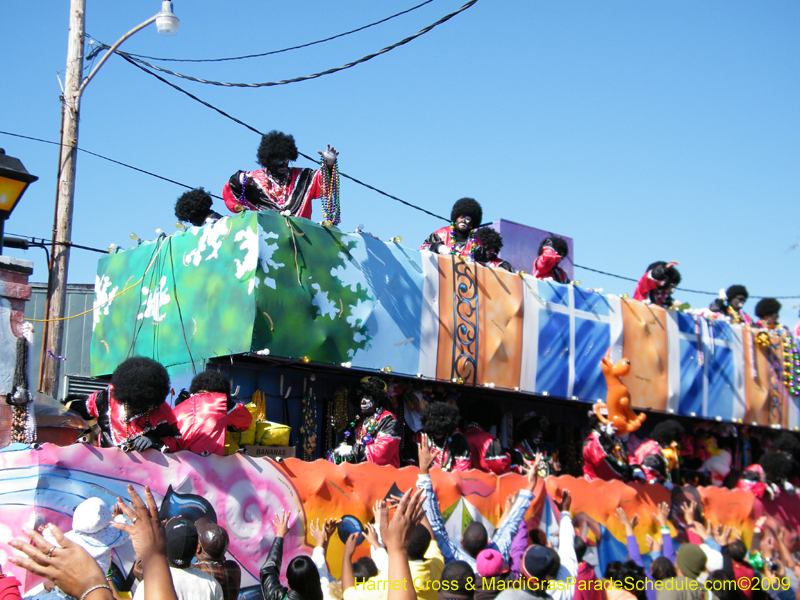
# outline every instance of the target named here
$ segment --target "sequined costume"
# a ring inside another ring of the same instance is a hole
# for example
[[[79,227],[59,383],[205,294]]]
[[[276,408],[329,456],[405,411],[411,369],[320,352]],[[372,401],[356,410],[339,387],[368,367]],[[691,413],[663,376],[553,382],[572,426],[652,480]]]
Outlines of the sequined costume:
[[[228,209],[235,213],[245,210],[263,211],[270,210],[277,212],[289,211],[291,216],[310,219],[312,214],[312,201],[323,196],[322,170],[303,169],[295,167],[290,169],[286,183],[281,183],[271,176],[265,168],[250,172],[237,171],[224,186],[223,198]]]
[[[171,451],[188,450],[197,454],[212,454],[225,455],[225,434],[228,426],[240,431],[248,429],[251,423],[252,415],[243,404],[230,401],[232,405],[229,410],[227,395],[223,393],[200,393],[192,396],[175,407],[174,411],[181,434],[180,439],[166,440],[168,446]]]
[[[481,262],[484,258],[483,254],[483,249],[473,230],[463,236],[457,234],[453,234],[452,226],[445,226],[430,234],[421,246],[419,250],[428,250],[435,253],[439,253],[439,247],[443,245],[451,250],[455,249],[456,254],[468,259],[473,251],[472,246],[475,245],[474,256],[475,261]]]
[[[566,284],[570,282],[567,273],[558,265],[563,257],[552,248],[546,247],[542,249],[542,254],[538,256],[534,262],[532,273],[537,279],[551,278],[558,283]]]
[[[389,465],[400,468],[400,443],[402,433],[397,419],[394,414],[384,409],[378,409],[374,414],[367,417],[360,416],[355,424],[356,438],[351,455],[356,463],[367,462],[372,462],[379,465]]]
[[[509,472],[511,461],[509,454],[504,452],[498,439],[482,429],[478,423],[472,423],[467,428],[464,433],[469,445],[472,468],[494,473],[498,475]]]
[[[627,481],[630,477],[631,470],[628,464],[628,458],[624,445],[617,439],[593,430],[587,437],[583,444],[584,478],[588,481],[599,479],[608,481],[613,480]]]

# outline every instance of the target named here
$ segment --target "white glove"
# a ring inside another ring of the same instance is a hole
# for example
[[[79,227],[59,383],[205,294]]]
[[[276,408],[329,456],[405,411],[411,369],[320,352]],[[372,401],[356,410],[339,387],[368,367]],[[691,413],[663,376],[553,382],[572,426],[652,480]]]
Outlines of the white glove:
[[[328,144],[325,152],[319,151],[318,152],[325,160],[326,164],[329,166],[333,166],[338,156],[339,152],[337,151]]]
[[[353,447],[349,445],[344,444],[337,447],[334,452],[334,455],[341,458],[345,458],[351,456],[353,451]]]
[[[451,252],[450,248],[443,244],[440,244],[438,247],[437,252],[442,255],[447,255],[451,254]]]

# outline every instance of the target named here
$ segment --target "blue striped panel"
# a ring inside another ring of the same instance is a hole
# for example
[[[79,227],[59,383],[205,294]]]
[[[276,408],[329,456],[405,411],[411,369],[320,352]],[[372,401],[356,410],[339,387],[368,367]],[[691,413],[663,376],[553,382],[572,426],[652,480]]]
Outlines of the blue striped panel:
[[[568,387],[569,333],[569,316],[561,313],[552,313],[544,309],[539,311],[538,362],[537,368],[536,391],[540,393],[546,391],[551,395],[563,397],[567,395]],[[539,290],[549,287],[540,283]]]

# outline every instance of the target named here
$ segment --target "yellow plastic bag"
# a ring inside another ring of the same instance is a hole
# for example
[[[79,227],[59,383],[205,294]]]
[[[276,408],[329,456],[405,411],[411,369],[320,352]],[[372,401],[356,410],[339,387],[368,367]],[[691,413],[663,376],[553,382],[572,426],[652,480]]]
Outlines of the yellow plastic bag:
[[[256,431],[256,415],[258,408],[256,404],[252,402],[246,405],[246,407],[252,416],[250,427],[246,430],[241,432],[227,432],[231,437],[232,440],[240,447],[247,445],[251,445],[255,443]],[[226,434],[226,443],[228,438]]]
[[[236,452],[241,448],[233,436],[239,437],[239,432],[233,433],[229,431],[226,431],[225,442],[225,449],[224,453],[226,456],[232,454]]]
[[[262,446],[289,446],[291,428],[286,425],[265,421],[256,421],[255,444]]]

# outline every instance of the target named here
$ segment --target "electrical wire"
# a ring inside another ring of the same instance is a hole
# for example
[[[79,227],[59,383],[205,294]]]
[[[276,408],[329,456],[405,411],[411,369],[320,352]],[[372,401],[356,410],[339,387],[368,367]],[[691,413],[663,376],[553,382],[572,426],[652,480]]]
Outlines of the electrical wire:
[[[82,148],[78,148],[79,151],[102,159],[107,161],[159,179],[189,189],[194,189],[193,187],[177,181],[148,171],[108,157],[86,150]],[[2,134],[24,139],[40,142],[57,146],[61,143],[3,131],[0,132]],[[209,194],[214,198],[222,200],[222,197],[214,194]]]
[[[154,77],[163,83],[184,94],[201,104],[240,125],[259,135],[264,135],[261,131],[215,106],[207,102],[142,66],[126,56],[121,55],[121,57],[137,68]],[[408,202],[372,186],[339,170],[339,175],[373,191],[384,196],[399,202],[409,207],[449,223],[449,219]],[[316,164],[317,160],[299,151],[298,154]]]
[[[410,42],[423,35],[474,5],[479,0],[471,0],[460,8],[419,31],[419,32],[381,50],[344,65],[313,74],[280,81],[257,83],[243,83],[221,82],[197,78],[159,67],[119,50],[114,52],[133,61],[160,72],[190,81],[211,85],[226,87],[257,88],[278,86],[310,80],[346,70],[389,52]]]
[[[211,59],[180,59],[155,57],[138,54],[130,54],[130,56],[141,59],[154,60],[165,62],[205,63],[231,61],[253,58],[268,56],[308,47],[337,39],[355,33],[359,32],[388,21],[418,9],[434,1],[432,0],[426,0],[420,4],[364,26],[323,39],[299,45],[262,53],[231,57]],[[101,49],[107,49],[111,47],[99,41],[101,45]]]

